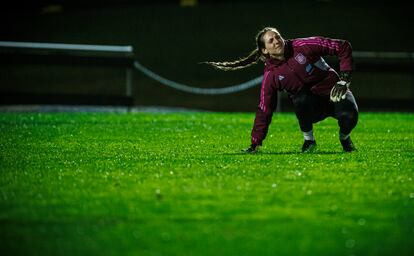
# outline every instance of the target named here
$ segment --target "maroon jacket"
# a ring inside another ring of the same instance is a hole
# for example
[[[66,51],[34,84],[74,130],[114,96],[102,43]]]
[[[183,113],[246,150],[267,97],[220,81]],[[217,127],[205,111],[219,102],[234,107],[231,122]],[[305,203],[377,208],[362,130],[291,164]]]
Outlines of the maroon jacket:
[[[341,71],[351,71],[353,64],[351,45],[347,41],[343,40],[320,37],[310,37],[290,40],[285,40],[285,60],[267,59],[265,66],[261,89],[260,100],[251,135],[251,139],[252,145],[261,145],[266,136],[272,117],[272,115],[277,105],[277,95],[278,91],[285,91],[292,95],[296,94],[303,88],[308,88],[315,94],[325,97],[329,100],[330,91],[339,79],[338,75],[324,60],[321,56],[334,55],[338,57]]]

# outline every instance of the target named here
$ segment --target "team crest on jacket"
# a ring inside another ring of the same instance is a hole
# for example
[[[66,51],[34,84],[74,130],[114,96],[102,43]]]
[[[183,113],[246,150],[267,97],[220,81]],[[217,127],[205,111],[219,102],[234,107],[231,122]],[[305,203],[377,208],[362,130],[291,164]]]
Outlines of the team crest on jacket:
[[[300,53],[295,56],[295,60],[300,64],[302,64],[302,65],[306,63],[306,57],[301,53]]]

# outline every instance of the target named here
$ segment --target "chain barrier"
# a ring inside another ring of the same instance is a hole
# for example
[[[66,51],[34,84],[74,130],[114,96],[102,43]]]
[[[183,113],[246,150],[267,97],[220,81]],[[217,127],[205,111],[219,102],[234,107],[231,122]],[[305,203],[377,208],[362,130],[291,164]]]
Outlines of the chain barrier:
[[[257,85],[261,84],[263,76],[258,77],[243,83],[237,85],[221,88],[203,88],[195,87],[175,82],[165,78],[155,73],[147,68],[137,61],[134,61],[134,67],[152,79],[153,79],[166,86],[182,91],[194,94],[214,95],[229,94],[242,91],[248,89]]]

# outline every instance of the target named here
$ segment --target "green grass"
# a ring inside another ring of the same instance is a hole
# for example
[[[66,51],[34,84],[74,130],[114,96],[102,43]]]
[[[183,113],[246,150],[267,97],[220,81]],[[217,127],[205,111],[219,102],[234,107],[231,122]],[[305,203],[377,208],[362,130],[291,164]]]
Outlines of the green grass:
[[[314,126],[318,147],[313,154],[299,154],[302,138],[296,119],[292,113],[276,114],[260,153],[253,155],[243,154],[239,151],[249,145],[253,114],[193,113],[152,114],[147,113],[117,114],[69,113],[0,113],[0,250],[2,255],[414,255],[414,113],[361,113],[359,124],[351,136],[359,151],[351,154],[342,152],[337,136],[336,120],[328,119]]]

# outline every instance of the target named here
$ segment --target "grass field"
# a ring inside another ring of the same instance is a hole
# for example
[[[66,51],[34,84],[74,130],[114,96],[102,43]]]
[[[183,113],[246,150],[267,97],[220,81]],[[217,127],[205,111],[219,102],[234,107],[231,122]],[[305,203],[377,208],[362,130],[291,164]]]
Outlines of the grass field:
[[[351,154],[342,152],[337,136],[337,125],[334,119],[325,120],[314,128],[319,147],[313,154],[299,154],[302,138],[294,115],[289,113],[276,114],[261,152],[253,155],[244,154],[239,151],[248,146],[254,114],[216,113],[132,113],[128,114],[88,113],[0,113],[0,255],[414,255],[414,113],[361,113],[359,123],[352,136],[353,140],[359,151]]]

